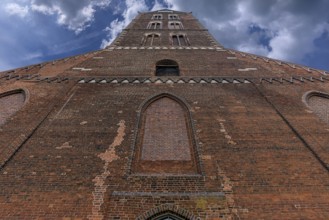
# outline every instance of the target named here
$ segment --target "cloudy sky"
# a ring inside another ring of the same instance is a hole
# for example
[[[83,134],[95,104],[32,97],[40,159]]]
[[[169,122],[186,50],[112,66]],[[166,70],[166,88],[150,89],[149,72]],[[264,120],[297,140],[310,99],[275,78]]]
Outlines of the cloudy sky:
[[[225,48],[230,48],[292,62],[329,71],[329,0],[323,0],[1,0],[0,7],[0,71],[83,53],[102,48],[108,45],[125,26],[140,12],[167,8],[184,11],[192,12]]]

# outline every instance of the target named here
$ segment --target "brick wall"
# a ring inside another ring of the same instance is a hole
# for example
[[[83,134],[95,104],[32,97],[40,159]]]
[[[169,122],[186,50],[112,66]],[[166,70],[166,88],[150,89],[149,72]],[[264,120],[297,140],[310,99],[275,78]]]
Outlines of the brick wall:
[[[169,211],[185,213],[182,217],[208,219],[329,219],[329,192],[328,188],[329,140],[329,124],[317,117],[318,101],[323,104],[323,99],[310,100],[309,105],[317,106],[314,110],[305,104],[302,97],[310,91],[329,93],[329,85],[322,72],[228,50],[213,47],[192,49],[136,49],[110,48],[83,56],[13,71],[18,75],[33,74],[68,77],[66,82],[47,82],[40,79],[10,79],[5,77],[0,79],[0,93],[20,89],[29,92],[29,98],[25,105],[0,127],[0,219],[133,219]],[[254,77],[254,83],[110,83],[77,83],[82,77],[129,77],[146,76],[154,79],[155,63],[163,58],[178,61],[182,77],[233,76]],[[143,136],[154,135],[161,140],[154,149],[149,141],[143,142]],[[167,145],[174,140],[186,142],[187,138],[189,143],[180,149]],[[293,76],[308,77],[309,80],[279,81],[280,76],[288,79]],[[196,27],[190,13],[180,14],[181,20],[185,17]],[[278,81],[266,82],[260,81],[264,77],[272,77]],[[173,130],[177,132],[155,133],[156,129]],[[168,94],[157,101],[153,98],[160,94]],[[141,153],[147,149],[151,151],[144,158]],[[153,15],[149,13],[138,17],[149,18]],[[158,120],[163,123],[150,123],[151,119]],[[157,159],[150,162],[143,159]],[[174,149],[169,154],[166,149]]]

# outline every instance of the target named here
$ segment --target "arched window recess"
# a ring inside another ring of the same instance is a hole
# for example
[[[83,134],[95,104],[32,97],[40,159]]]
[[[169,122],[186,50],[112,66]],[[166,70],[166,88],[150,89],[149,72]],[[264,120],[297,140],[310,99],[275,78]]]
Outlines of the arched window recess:
[[[307,92],[303,97],[303,101],[320,119],[328,124],[329,124],[329,94],[317,91],[309,91],[311,92]]]
[[[156,76],[179,76],[180,74],[178,63],[176,61],[168,59],[163,59],[165,60],[161,60],[156,63]]]
[[[147,173],[152,174],[166,173],[168,175],[186,174],[193,175],[197,175],[202,174],[198,147],[195,140],[195,134],[191,116],[190,109],[185,101],[169,93],[162,93],[148,99],[143,102],[138,111],[138,122],[136,132],[135,141],[133,145],[133,154],[129,172],[135,174],[139,175]]]
[[[0,94],[0,126],[5,124],[7,120],[11,117],[23,107],[26,102],[28,98],[28,92],[22,89],[15,89],[17,90],[13,90],[5,92]]]

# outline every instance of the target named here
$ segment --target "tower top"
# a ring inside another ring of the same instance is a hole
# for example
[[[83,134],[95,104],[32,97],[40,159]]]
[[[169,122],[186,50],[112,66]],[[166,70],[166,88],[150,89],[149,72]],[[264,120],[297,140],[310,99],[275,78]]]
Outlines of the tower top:
[[[142,12],[130,23],[110,46],[138,47],[142,46],[143,47],[214,47],[221,46],[208,32],[208,30],[193,16],[191,12],[184,12],[166,9],[162,9],[150,12]]]

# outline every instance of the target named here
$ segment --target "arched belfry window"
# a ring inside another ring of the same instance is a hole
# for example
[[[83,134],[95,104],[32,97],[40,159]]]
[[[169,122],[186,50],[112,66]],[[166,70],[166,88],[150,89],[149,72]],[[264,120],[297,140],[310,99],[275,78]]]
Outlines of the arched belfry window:
[[[162,22],[156,21],[158,22],[149,22],[149,25],[148,23],[147,29],[161,29],[162,27]]]
[[[171,20],[178,20],[179,18],[179,16],[175,14],[170,14],[169,16],[168,14],[168,19]]]
[[[162,60],[161,60],[156,63],[156,76],[179,76],[179,67],[177,62],[172,60],[166,59]]]
[[[190,44],[189,40],[186,35],[187,34],[171,34],[171,39],[170,39],[172,46],[189,46]]]
[[[181,22],[177,21],[171,21],[173,22],[168,22],[168,28],[171,29],[183,29],[183,26]]]
[[[162,14],[154,14],[152,17],[153,20],[161,20],[162,18]]]
[[[133,165],[134,172],[139,173],[196,173],[199,171],[196,157],[197,155],[195,145],[193,128],[191,122],[189,110],[185,103],[176,97],[169,94],[161,94],[152,98],[145,103],[140,110],[138,130],[135,146],[135,153]]]
[[[156,46],[160,45],[160,34],[156,33],[148,33],[146,34],[145,34],[142,41],[142,45],[145,46]]]
[[[20,89],[19,90],[15,90],[7,92],[0,94],[0,126],[4,124],[5,124],[6,121],[18,111],[22,108],[25,102],[26,96],[24,91]]]
[[[303,98],[307,105],[320,119],[328,124],[329,124],[329,94],[324,93],[320,92],[308,92],[310,93],[306,93]]]

